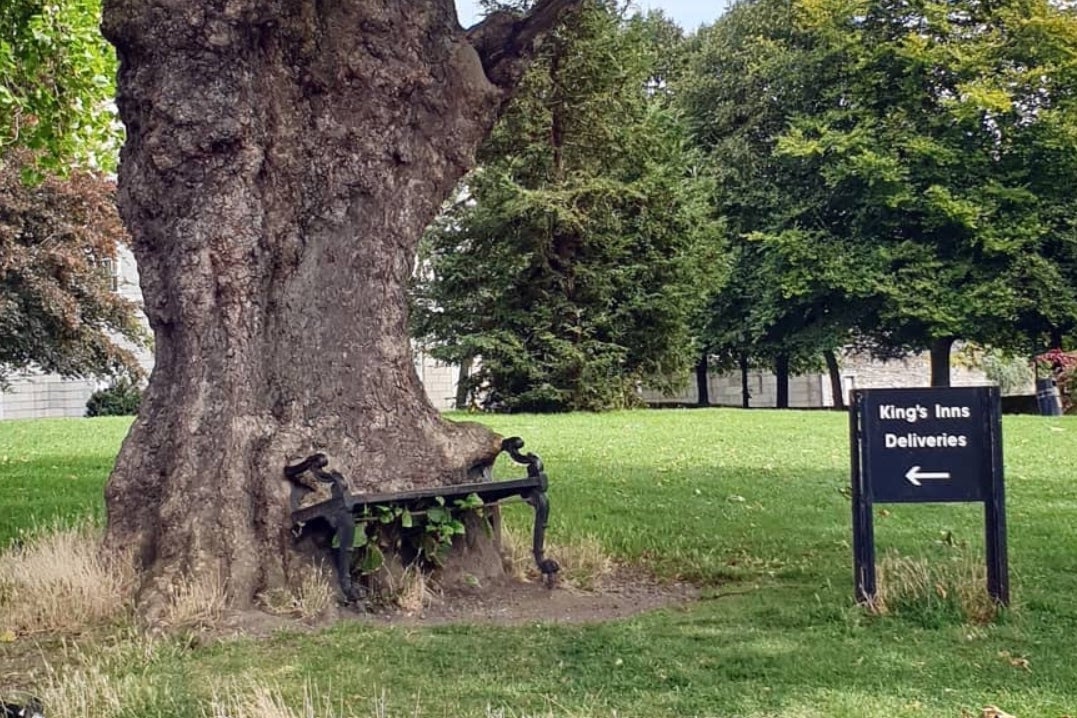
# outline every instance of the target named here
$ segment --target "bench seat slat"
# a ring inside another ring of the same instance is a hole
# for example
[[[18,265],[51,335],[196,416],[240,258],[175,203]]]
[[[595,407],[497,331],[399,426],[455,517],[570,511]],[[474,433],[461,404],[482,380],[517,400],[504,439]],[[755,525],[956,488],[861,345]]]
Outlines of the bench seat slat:
[[[474,483],[418,489],[391,493],[351,494],[347,499],[353,514],[359,512],[368,506],[379,505],[403,504],[441,496],[448,501],[473,494],[478,495],[484,503],[491,503],[515,496],[525,496],[535,489],[542,491],[547,490],[547,479],[544,473],[534,477],[512,480]],[[327,500],[299,509],[291,514],[294,522],[304,522],[325,516],[335,511],[339,501],[333,499]]]

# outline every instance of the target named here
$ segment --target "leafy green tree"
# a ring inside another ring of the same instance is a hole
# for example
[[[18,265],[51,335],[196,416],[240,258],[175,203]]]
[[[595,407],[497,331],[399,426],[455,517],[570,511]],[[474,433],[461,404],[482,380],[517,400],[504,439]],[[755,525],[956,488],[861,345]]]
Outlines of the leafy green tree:
[[[948,384],[950,345],[958,337],[1003,347],[1027,346],[1027,334],[1039,325],[1070,326],[1077,317],[1073,285],[1061,281],[1072,269],[1072,203],[1059,203],[1057,191],[1037,180],[1042,168],[1037,153],[1048,153],[1056,164],[1072,167],[1077,145],[1051,128],[1059,122],[1073,130],[1071,57],[1077,46],[1075,15],[1044,2],[871,4],[858,9],[827,0],[799,5],[797,23],[819,40],[813,51],[821,62],[847,70],[841,83],[828,86],[821,110],[794,116],[777,152],[817,171],[829,192],[822,210],[831,234],[858,238],[873,247],[876,286],[872,312],[860,328],[886,345],[932,350],[932,384]]]
[[[0,159],[12,148],[21,147],[35,151],[36,163],[54,170],[64,170],[71,164],[110,170],[115,166],[120,130],[112,102],[115,92],[115,53],[98,29],[101,8],[99,0],[5,0],[0,6]]]
[[[818,229],[797,219],[804,208],[818,204],[820,178],[775,153],[778,140],[787,129],[790,115],[815,108],[830,68],[808,66],[810,41],[793,23],[793,4],[787,0],[760,0],[735,4],[720,20],[699,33],[688,69],[676,88],[698,144],[708,153],[718,182],[715,203],[725,220],[733,266],[730,281],[715,294],[701,326],[709,356],[719,357],[725,367],[754,365],[775,368],[779,376],[779,404],[787,403],[787,372],[816,368],[821,354],[846,344],[860,305],[847,299],[867,292],[856,259],[862,253],[855,243],[826,242]]]
[[[1072,207],[1057,187],[1057,176],[1041,178],[1044,162],[1064,170],[1073,167],[1072,59],[1075,38],[1073,13],[1045,3],[845,2],[841,0],[760,0],[739,5],[708,39],[715,58],[687,94],[697,134],[710,149],[716,165],[736,167],[723,182],[722,205],[740,239],[761,242],[762,274],[779,292],[773,305],[751,306],[756,335],[781,328],[781,318],[794,319],[794,332],[805,309],[825,318],[824,344],[860,333],[885,352],[932,349],[934,384],[948,384],[950,346],[958,337],[1003,347],[1028,344],[1028,334],[1051,330],[1065,332],[1074,322]],[[713,80],[713,67],[719,67],[729,86]],[[778,335],[794,341],[788,329]]]
[[[701,175],[681,121],[671,108],[665,89],[668,54],[659,51],[674,44],[674,28],[659,16],[626,21],[616,3],[591,0],[547,42],[497,129],[480,151],[480,168],[468,178],[459,198],[428,236],[424,277],[417,289],[416,334],[431,343],[433,356],[460,364],[481,356],[480,368],[469,379],[472,388],[481,388],[489,405],[508,410],[599,410],[631,404],[639,381],[662,386],[681,376],[696,356],[691,318],[723,265],[716,253],[708,203],[710,182]]]

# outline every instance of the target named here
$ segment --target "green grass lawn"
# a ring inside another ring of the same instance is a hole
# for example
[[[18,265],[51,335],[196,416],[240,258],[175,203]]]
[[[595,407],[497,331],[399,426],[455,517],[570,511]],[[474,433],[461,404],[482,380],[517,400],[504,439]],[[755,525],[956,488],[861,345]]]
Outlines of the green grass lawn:
[[[112,677],[145,684],[145,700],[131,715],[198,716],[198,703],[220,686],[257,677],[274,681],[297,707],[305,687],[330,694],[343,715],[755,716],[979,716],[984,706],[995,705],[1020,717],[1077,715],[1077,451],[1077,420],[1018,416],[1003,419],[1013,609],[989,625],[969,625],[943,601],[903,606],[887,617],[870,616],[852,604],[847,422],[843,413],[715,410],[481,417],[504,435],[521,435],[546,464],[553,507],[549,532],[554,541],[593,535],[616,557],[644,564],[661,577],[690,579],[703,587],[704,600],[689,607],[598,625],[537,625],[513,628],[464,625],[426,628],[380,627],[352,621],[315,633],[281,633],[267,639],[240,639],[194,647],[178,638],[162,642],[151,652],[121,644],[86,649],[113,652]],[[101,488],[128,423],[122,419],[0,422],[0,544],[33,525],[103,513]],[[876,507],[876,539],[880,557],[889,550],[948,567],[956,559],[983,560],[983,517],[980,505],[891,505]],[[524,508],[508,518],[528,521]]]

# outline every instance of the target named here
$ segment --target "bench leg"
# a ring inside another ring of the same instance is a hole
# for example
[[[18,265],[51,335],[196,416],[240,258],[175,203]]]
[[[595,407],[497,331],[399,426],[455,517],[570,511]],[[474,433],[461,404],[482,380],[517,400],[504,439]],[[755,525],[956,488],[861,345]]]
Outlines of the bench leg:
[[[558,563],[552,559],[546,558],[544,552],[545,531],[547,526],[549,511],[549,502],[545,491],[536,488],[526,498],[527,503],[532,506],[535,512],[535,520],[533,532],[533,553],[536,564],[547,586],[552,588],[556,578],[556,574],[560,568]]]
[[[351,579],[351,568],[353,547],[355,535],[354,519],[350,511],[337,513],[333,518],[332,522],[335,535],[338,545],[335,551],[335,566],[338,576],[339,583],[345,599],[349,603],[355,603],[360,597]]]

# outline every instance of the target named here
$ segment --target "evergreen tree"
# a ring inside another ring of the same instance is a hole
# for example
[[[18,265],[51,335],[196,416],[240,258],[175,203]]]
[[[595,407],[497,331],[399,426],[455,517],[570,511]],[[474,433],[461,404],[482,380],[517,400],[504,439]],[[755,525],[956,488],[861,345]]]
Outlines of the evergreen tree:
[[[659,16],[626,20],[616,3],[591,0],[546,43],[501,122],[480,152],[480,168],[468,177],[458,199],[429,234],[415,310],[417,335],[430,343],[435,357],[460,364],[481,357],[478,370],[468,379],[490,407],[516,411],[602,410],[632,403],[639,381],[662,386],[681,377],[695,356],[691,318],[721,269],[708,208],[710,189],[665,90],[672,26]]]

